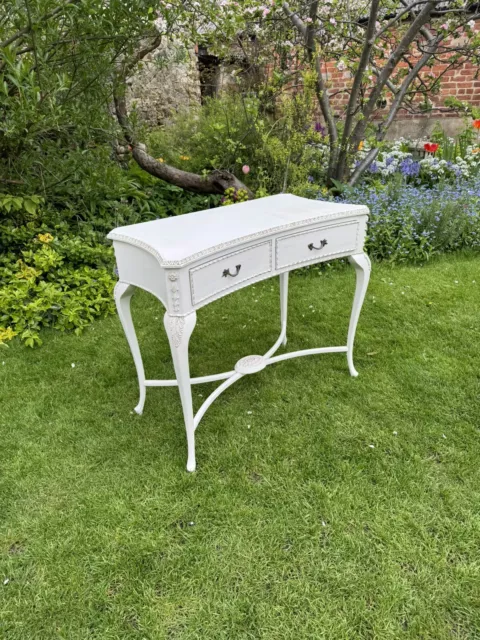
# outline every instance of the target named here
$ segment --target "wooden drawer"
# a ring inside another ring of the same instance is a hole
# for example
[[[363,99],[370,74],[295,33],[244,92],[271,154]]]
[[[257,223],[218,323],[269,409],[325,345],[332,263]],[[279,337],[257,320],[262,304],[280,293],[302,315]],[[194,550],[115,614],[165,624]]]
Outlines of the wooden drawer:
[[[280,269],[311,262],[318,262],[325,258],[338,254],[354,252],[357,248],[360,252],[362,248],[358,248],[359,222],[354,221],[346,223],[319,227],[282,237],[276,239],[276,269]]]
[[[253,279],[272,270],[272,242],[268,241],[242,250],[236,251],[193,268],[189,271],[192,303],[195,305],[215,296],[225,290],[237,288],[240,284]]]

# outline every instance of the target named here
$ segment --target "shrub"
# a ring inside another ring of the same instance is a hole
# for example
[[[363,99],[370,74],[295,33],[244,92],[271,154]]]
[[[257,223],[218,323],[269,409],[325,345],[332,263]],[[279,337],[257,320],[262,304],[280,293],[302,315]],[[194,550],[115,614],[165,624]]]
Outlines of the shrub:
[[[51,327],[63,330],[73,330],[78,334],[95,318],[112,313],[114,309],[112,294],[115,278],[113,272],[113,251],[104,241],[102,235],[87,227],[79,227],[74,233],[67,223],[58,214],[46,213],[41,198],[13,196],[0,196],[0,343],[5,343],[17,334],[28,347],[41,343],[39,332],[42,327]]]
[[[307,81],[304,93],[286,98],[280,106],[278,116],[264,109],[258,97],[234,92],[222,94],[220,98],[208,99],[201,108],[177,114],[172,123],[151,133],[148,140],[150,153],[168,163],[199,173],[220,168],[229,170],[242,177],[242,165],[250,166],[250,173],[244,178],[247,185],[260,196],[277,193],[286,190],[295,192],[310,188],[308,178],[311,174],[319,179],[322,174],[326,147],[323,143],[322,130],[314,126],[312,92]]]
[[[480,249],[480,180],[470,182],[460,181],[453,185],[446,183],[439,183],[430,188],[424,185],[419,186],[407,184],[399,180],[382,184],[378,182],[374,185],[365,183],[357,187],[347,190],[342,196],[335,198],[336,201],[363,204],[369,207],[370,211],[366,249],[371,257],[394,262],[422,261],[437,253],[446,252],[467,248]]]
[[[190,194],[177,187],[162,182],[133,166],[127,170],[121,168],[106,157],[104,149],[95,149],[68,183],[51,192],[47,208],[43,197],[26,195],[0,194],[0,344],[4,344],[17,334],[28,347],[41,343],[39,331],[43,327],[75,331],[78,335],[93,319],[114,312],[113,287],[115,283],[113,251],[105,239],[106,234],[114,227],[206,208],[219,204],[221,197]]]

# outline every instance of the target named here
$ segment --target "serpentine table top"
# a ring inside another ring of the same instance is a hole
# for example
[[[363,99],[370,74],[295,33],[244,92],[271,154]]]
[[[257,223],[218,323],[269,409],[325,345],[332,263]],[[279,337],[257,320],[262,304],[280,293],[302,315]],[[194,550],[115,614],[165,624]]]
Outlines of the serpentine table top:
[[[155,256],[163,267],[181,267],[215,252],[267,236],[273,232],[277,233],[320,222],[352,217],[352,215],[368,215],[369,211],[365,206],[316,201],[288,194],[282,194],[212,209],[117,228],[108,234],[108,238],[133,244],[144,248]]]

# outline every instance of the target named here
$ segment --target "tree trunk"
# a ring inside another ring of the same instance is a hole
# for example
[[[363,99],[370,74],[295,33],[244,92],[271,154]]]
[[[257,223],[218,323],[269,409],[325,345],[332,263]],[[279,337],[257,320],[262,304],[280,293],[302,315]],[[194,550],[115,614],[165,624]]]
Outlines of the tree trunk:
[[[232,187],[238,190],[243,190],[247,192],[249,198],[255,197],[250,189],[233,174],[225,170],[215,170],[206,176],[200,175],[182,170],[157,160],[146,152],[145,146],[136,140],[129,123],[123,87],[121,93],[117,93],[114,98],[116,116],[125,137],[131,148],[133,158],[141,168],[150,174],[164,181],[194,193],[223,195],[225,190]]]
[[[169,183],[195,193],[210,194],[224,194],[226,189],[232,187],[238,190],[245,190],[251,199],[253,197],[252,193],[236,176],[229,172],[224,170],[214,170],[205,177],[197,174],[185,171],[158,161],[150,155],[143,149],[143,145],[134,144],[132,148],[132,155],[134,159],[141,168],[150,174]]]

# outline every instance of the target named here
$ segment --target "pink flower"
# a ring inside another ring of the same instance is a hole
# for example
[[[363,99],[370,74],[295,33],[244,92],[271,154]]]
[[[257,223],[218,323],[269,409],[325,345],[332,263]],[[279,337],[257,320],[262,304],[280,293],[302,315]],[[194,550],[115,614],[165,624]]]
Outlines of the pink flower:
[[[250,171],[250,167],[248,165],[244,165],[242,168],[242,171],[245,175],[249,173]]]
[[[333,25],[336,25],[336,21],[335,18],[331,17],[333,18],[330,18],[329,22]]]
[[[270,9],[268,8],[264,8],[263,10],[263,14],[262,14],[264,18],[270,13]]]

